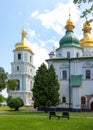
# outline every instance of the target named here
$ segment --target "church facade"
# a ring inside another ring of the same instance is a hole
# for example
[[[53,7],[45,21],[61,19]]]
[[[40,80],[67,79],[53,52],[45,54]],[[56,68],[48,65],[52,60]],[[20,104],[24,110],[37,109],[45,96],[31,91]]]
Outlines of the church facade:
[[[49,53],[49,59],[46,60],[49,67],[52,63],[53,64],[60,84],[59,95],[60,93],[60,103],[59,107],[64,108],[62,109],[81,110],[93,110],[93,38],[91,35],[91,28],[90,24],[87,19],[83,25],[83,30],[82,28],[83,34],[83,38],[80,40],[76,37],[73,30],[74,30],[74,26],[73,22],[70,18],[70,15],[69,18],[66,23],[65,29],[66,29],[65,35],[60,39],[59,43],[59,47],[53,51]]]
[[[34,54],[29,44],[29,43],[26,38],[26,31],[24,28],[22,31],[22,38],[20,42],[16,43],[13,51],[14,55],[14,60],[11,64],[11,73],[10,78],[13,79],[17,80],[18,84],[17,88],[15,89],[17,90],[11,91],[9,89],[8,94],[9,95],[10,95],[14,97],[19,97],[24,101],[24,105],[26,106],[30,106],[33,105],[32,95],[32,91],[31,91],[33,86],[34,80],[35,68],[33,64],[33,58]]]

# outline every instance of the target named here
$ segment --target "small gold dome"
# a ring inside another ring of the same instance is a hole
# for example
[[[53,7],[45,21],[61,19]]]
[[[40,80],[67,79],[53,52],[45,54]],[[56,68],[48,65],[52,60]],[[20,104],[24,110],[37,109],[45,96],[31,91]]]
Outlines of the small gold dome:
[[[80,43],[81,47],[88,46],[93,46],[93,37],[91,35],[91,27],[89,21],[85,20],[87,21],[83,24],[83,29],[82,29],[84,33],[84,37],[80,40]]]
[[[91,29],[89,21],[85,20],[87,21],[83,24],[83,30],[90,29],[91,31]]]
[[[26,39],[26,34],[27,34],[25,29],[23,29],[21,35],[22,33],[22,40],[19,42],[15,44],[15,49],[13,50],[18,50],[23,49],[27,50],[32,51],[32,50],[27,40]]]
[[[65,28],[68,30],[72,30],[73,32],[74,27],[73,22],[70,18],[70,13],[69,15],[69,19],[67,20]]]

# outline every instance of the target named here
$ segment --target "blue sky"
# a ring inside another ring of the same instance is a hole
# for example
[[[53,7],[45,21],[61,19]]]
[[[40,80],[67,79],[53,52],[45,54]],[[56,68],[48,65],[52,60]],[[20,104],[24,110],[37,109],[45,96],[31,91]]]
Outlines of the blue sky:
[[[53,50],[54,46],[56,49],[59,45],[59,41],[63,35],[64,35],[65,31],[64,27],[68,19],[69,11],[69,7],[70,9],[71,19],[72,19],[76,27],[74,30],[75,34],[80,38],[82,37],[82,21],[80,18],[80,11],[72,2],[72,0],[1,0],[0,3],[0,51],[0,66],[4,68],[8,73],[11,73],[11,63],[13,60],[13,51],[15,44],[21,40],[21,32],[24,27],[27,31],[27,40],[31,42],[30,44],[32,48],[35,55],[34,56],[34,64],[36,68],[48,58],[48,56],[49,52]]]

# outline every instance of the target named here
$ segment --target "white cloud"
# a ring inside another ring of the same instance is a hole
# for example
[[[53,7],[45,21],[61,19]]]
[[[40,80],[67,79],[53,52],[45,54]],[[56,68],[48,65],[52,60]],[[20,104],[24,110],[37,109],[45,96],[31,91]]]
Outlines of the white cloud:
[[[39,13],[39,11],[38,10],[34,11],[31,15],[31,17],[37,17]]]
[[[35,53],[34,58],[34,64],[36,68],[36,69],[43,63],[47,64],[46,63],[45,60],[49,58],[48,55],[48,51],[44,48],[41,46],[40,46],[36,43],[32,43],[30,44],[33,49],[34,55]]]
[[[28,29],[28,35],[29,33],[30,37],[34,37],[36,34],[35,35],[35,30],[33,30],[29,28]]]
[[[36,30],[33,30],[29,28],[28,29],[28,36],[30,37],[30,41],[32,42],[29,43],[31,47],[34,54],[34,64],[36,68],[37,71],[37,69],[42,63],[46,63],[45,60],[49,58],[48,55],[49,52],[47,51],[46,46],[46,42],[40,39],[37,35],[35,31]]]
[[[28,29],[28,33],[30,37],[31,40],[31,42],[33,38],[35,42],[36,41],[41,45],[39,46],[46,47],[46,42],[41,40],[39,37],[39,35],[38,37],[35,31],[36,30],[33,30],[29,28]]]
[[[58,33],[59,34],[63,34],[62,27],[65,26],[66,22],[68,18],[69,12],[69,7],[70,9],[71,18],[73,21],[74,22],[78,21],[79,15],[79,11],[73,3],[71,0],[68,4],[58,3],[54,9],[54,10],[50,11],[48,10],[43,12],[45,13],[39,13],[39,11],[36,11],[32,13],[32,17],[33,17],[40,20],[42,25],[43,26],[48,29],[52,29]],[[33,15],[34,14],[36,15]]]
[[[54,46],[52,47],[57,48],[59,47],[59,41],[54,38],[47,40],[47,43],[51,44],[51,42]]]

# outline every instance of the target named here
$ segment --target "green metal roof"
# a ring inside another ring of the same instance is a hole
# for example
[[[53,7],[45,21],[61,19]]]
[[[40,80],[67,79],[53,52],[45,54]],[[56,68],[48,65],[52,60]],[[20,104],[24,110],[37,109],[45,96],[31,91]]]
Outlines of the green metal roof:
[[[82,85],[82,75],[71,75],[70,78],[70,86],[73,87],[78,87]]]
[[[80,43],[78,38],[75,36],[73,31],[71,30],[67,30],[65,35],[61,38],[59,42],[61,48],[61,46],[74,46],[72,45],[76,46],[79,46],[80,48]]]

